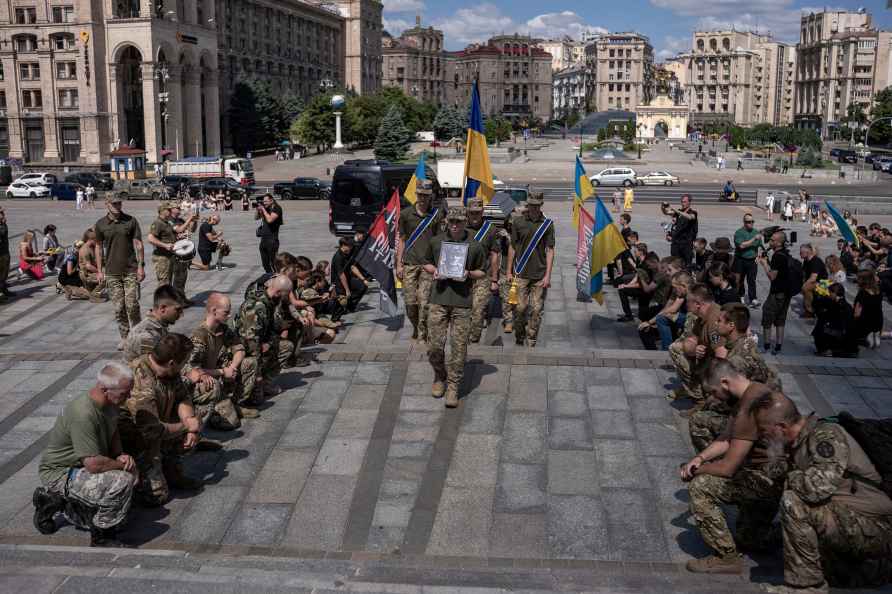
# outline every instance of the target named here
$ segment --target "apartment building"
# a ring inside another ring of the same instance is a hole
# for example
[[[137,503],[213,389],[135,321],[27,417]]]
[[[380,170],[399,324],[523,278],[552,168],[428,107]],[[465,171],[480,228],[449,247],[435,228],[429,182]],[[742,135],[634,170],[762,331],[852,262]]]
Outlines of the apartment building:
[[[380,0],[313,0],[319,4],[330,4],[337,8],[346,21],[345,26],[345,86],[359,94],[370,94],[380,89],[382,82],[382,38],[383,30],[382,17],[383,5]]]
[[[604,34],[586,48],[585,55],[593,81],[593,85],[589,102],[591,111],[603,111],[614,109],[634,111],[638,105],[649,103],[653,96],[653,83],[654,61],[653,48],[647,36],[632,32]]]
[[[550,119],[552,112],[552,56],[539,47],[540,41],[527,36],[516,34],[496,36],[490,39],[484,44],[473,44],[460,51],[445,53],[446,83],[446,97],[448,103],[459,106],[467,105],[470,100],[472,84],[475,79],[479,80],[481,107],[487,116],[501,116],[518,120],[533,118],[545,122]]]
[[[552,56],[552,71],[557,72],[566,68],[577,62],[576,58],[579,52],[576,50],[583,45],[568,37],[560,39],[543,41],[538,45],[542,50],[548,53]]]
[[[755,50],[759,57],[755,63],[753,83],[753,102],[752,123],[766,123],[778,126],[793,124],[793,116],[797,51],[795,46],[777,42],[764,42]]]
[[[892,83],[892,32],[880,31],[873,27],[870,14],[862,10],[857,12],[831,11],[802,15],[798,51],[794,119],[796,126],[819,130],[823,137],[827,137],[831,130],[844,124],[849,105],[859,102],[868,114],[875,95]]]
[[[308,101],[321,90],[343,87],[345,80],[345,34],[346,20],[334,6],[327,4],[313,4],[291,0],[216,0],[216,25],[219,44],[218,52],[221,112],[225,115],[229,108],[233,91],[237,83],[250,80],[267,81],[277,95],[291,94]],[[227,119],[223,117],[222,134],[225,146],[231,146],[231,136]]]
[[[439,105],[445,101],[444,91],[445,71],[444,65],[443,32],[429,27],[421,27],[421,17],[417,17],[415,27],[404,31],[400,36],[395,38],[386,33],[382,39],[383,74],[382,85],[400,88],[405,94],[420,100],[434,103]]]
[[[132,0],[83,2],[77,1],[44,2],[19,0],[0,6],[0,156],[19,159],[30,165],[52,168],[94,166],[107,162],[110,151],[123,143],[146,149],[149,162],[159,161],[166,153],[174,156],[215,153],[220,151],[217,48],[213,3],[200,1],[170,0],[147,2]]]
[[[581,116],[586,113],[587,101],[587,92],[589,88],[589,73],[584,63],[577,63],[553,74],[553,119],[563,119],[575,111]]]

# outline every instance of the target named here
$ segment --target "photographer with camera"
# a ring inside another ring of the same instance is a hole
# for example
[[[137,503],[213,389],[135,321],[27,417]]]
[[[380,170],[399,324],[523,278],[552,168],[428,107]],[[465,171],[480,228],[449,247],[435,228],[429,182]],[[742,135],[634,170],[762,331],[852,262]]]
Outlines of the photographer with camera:
[[[780,353],[784,337],[784,329],[788,310],[793,293],[791,289],[792,285],[790,278],[795,271],[791,271],[791,257],[787,249],[787,238],[785,232],[778,230],[771,235],[769,247],[772,251],[770,261],[765,247],[761,249],[757,260],[764,270],[770,281],[769,293],[764,303],[762,311],[762,321],[764,340],[764,353],[771,352],[776,355]],[[776,334],[776,342],[772,351],[772,326]]]
[[[670,234],[671,248],[670,255],[682,258],[686,266],[690,266],[693,256],[693,244],[698,232],[698,213],[691,208],[691,197],[686,194],[681,197],[681,209],[677,210],[671,207],[668,202],[662,203],[661,208],[664,215],[674,217],[675,221]]]
[[[279,242],[278,233],[283,221],[283,212],[281,206],[276,202],[271,194],[267,193],[263,197],[261,203],[254,202],[255,214],[255,220],[259,221],[256,234],[260,239],[259,249],[263,268],[268,273],[272,273],[274,269],[274,261],[279,249]]]

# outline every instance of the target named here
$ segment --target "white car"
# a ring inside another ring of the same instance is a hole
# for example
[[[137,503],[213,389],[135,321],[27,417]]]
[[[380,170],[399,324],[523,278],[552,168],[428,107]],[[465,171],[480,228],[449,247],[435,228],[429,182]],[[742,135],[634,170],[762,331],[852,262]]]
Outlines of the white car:
[[[19,181],[15,181],[7,187],[6,194],[6,198],[38,198],[47,197],[51,194],[48,187],[39,184],[25,183]]]
[[[14,182],[30,183],[35,182],[41,185],[48,186],[58,181],[57,177],[53,174],[49,173],[32,172],[34,173],[26,173],[17,178]]]
[[[654,172],[651,172],[645,175],[641,175],[637,176],[637,180],[640,185],[663,185],[668,186],[677,185],[679,182],[679,178],[667,172],[661,171]]]
[[[591,176],[590,180],[593,186],[624,186],[628,187],[637,185],[637,174],[633,169],[626,167],[615,167],[603,170],[597,174]]]

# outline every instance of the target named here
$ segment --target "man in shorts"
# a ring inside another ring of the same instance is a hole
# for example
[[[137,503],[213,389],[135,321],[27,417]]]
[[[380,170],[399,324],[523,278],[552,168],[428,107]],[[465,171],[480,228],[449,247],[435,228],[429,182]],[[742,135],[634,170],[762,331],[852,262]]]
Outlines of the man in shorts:
[[[789,263],[790,257],[786,247],[786,234],[782,231],[777,231],[772,235],[769,246],[773,252],[770,261],[765,255],[761,255],[757,260],[765,271],[770,281],[769,293],[763,305],[762,314],[762,321],[764,341],[764,352],[771,352],[776,355],[780,353],[784,337],[784,329],[790,302],[790,296],[788,290]],[[772,344],[772,327],[776,335],[776,341]]]

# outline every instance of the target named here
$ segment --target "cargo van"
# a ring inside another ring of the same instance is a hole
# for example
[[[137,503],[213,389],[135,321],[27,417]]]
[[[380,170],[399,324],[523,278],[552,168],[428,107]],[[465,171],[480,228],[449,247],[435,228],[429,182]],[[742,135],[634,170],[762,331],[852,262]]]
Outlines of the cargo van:
[[[399,190],[402,209],[412,206],[402,195],[415,172],[415,165],[398,165],[379,160],[348,160],[335,169],[329,200],[329,227],[332,234],[339,235],[351,235],[357,227],[370,227],[375,218],[389,199],[395,189]],[[439,189],[433,170],[428,167],[425,172],[428,179],[434,180],[435,206],[441,201],[437,198]]]

